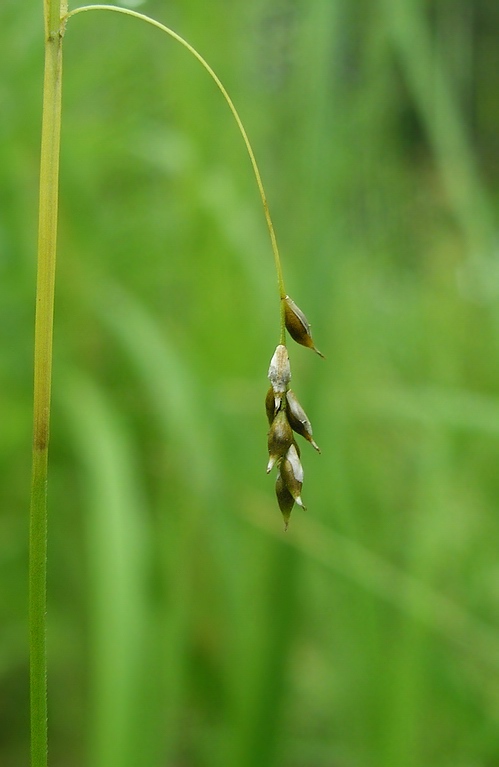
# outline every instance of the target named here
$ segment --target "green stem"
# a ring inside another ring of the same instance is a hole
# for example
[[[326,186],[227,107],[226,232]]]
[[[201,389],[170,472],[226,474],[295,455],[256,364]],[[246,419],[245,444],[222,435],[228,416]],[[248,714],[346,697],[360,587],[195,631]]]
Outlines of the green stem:
[[[183,46],[197,59],[213,80],[221,92],[233,115],[245,144],[252,166],[262,203],[269,232],[277,276],[279,293],[281,303],[286,294],[281,263],[275,233],[261,176],[251,144],[240,117],[226,89],[214,71],[202,56],[183,38],[167,26],[139,12],[115,6],[98,4],[80,7],[73,10],[66,15],[66,20],[79,13],[96,10],[111,11],[137,18],[163,31]],[[284,311],[281,307],[281,343],[284,343],[285,336],[284,323]]]
[[[61,103],[62,42],[61,17],[67,6],[54,0],[45,0],[45,65],[43,103],[40,180],[38,259],[35,330],[34,375],[34,418],[32,480],[30,515],[29,569],[30,681],[31,753],[31,767],[47,767],[47,694],[46,651],[46,581],[47,559],[47,481],[52,355],[53,315],[57,226],[58,182]]]

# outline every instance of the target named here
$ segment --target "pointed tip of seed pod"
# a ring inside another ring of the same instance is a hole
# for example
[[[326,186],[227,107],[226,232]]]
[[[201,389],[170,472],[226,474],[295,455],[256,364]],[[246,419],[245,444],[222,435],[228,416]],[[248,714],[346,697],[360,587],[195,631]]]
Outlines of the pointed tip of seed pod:
[[[315,441],[311,438],[309,441],[313,448],[320,454],[321,454],[321,450],[320,448]]]
[[[282,508],[281,511],[284,524],[284,532],[288,531],[291,513],[291,508]]]
[[[303,503],[301,496],[299,496],[293,500],[305,511],[307,510],[306,506]]]
[[[319,356],[323,359],[326,359],[325,355],[315,346],[312,338],[309,335],[302,340],[298,340],[297,342],[313,351]]]
[[[271,456],[268,462],[267,466],[266,473],[269,474],[274,466],[277,460],[275,456]]]
[[[326,359],[325,355],[316,347],[311,336],[309,335],[300,340],[296,339],[298,343],[310,349],[323,359]]]

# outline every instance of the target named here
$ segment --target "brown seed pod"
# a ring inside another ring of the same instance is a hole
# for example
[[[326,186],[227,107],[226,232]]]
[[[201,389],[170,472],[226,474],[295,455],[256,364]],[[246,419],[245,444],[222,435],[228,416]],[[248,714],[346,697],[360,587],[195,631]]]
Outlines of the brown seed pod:
[[[285,455],[292,444],[293,440],[293,433],[288,421],[285,410],[278,411],[273,421],[268,434],[268,441],[269,461],[267,467],[267,473],[269,473],[277,461]]]
[[[280,472],[279,472],[277,477],[275,490],[278,503],[280,509],[284,520],[285,530],[287,530],[290,516],[294,503],[294,499],[285,484]]]
[[[305,315],[289,296],[282,299],[285,303],[285,322],[286,328],[293,339],[298,343],[314,350],[320,356],[324,358],[324,356],[315,346],[312,337],[309,323]]]
[[[312,426],[305,412],[298,401],[294,393],[291,389],[286,393],[287,411],[288,419],[291,426],[294,431],[302,436],[320,453],[320,449],[314,440],[312,434]]]
[[[269,425],[271,425],[273,421],[276,414],[276,409],[274,392],[271,386],[266,394],[265,405],[267,417]]]
[[[286,486],[296,503],[304,509],[306,508],[301,498],[301,493],[304,475],[302,466],[294,443],[289,448],[280,466],[280,473]]]

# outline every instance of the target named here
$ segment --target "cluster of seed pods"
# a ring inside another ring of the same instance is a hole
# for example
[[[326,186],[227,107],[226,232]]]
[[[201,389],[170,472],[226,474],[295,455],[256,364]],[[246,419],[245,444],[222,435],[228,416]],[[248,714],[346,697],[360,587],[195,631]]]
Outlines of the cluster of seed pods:
[[[277,500],[287,529],[291,512],[295,503],[305,509],[301,496],[303,481],[303,470],[300,458],[301,454],[300,448],[294,438],[294,433],[301,435],[320,453],[320,449],[313,438],[311,423],[293,391],[289,387],[291,373],[288,352],[285,344],[278,344],[271,361],[268,374],[271,384],[266,397],[266,410],[269,423],[268,442],[269,459],[267,467],[267,473],[277,466],[276,492]],[[312,349],[322,356],[313,343],[309,324],[304,314],[287,295],[283,300],[285,304],[285,320],[286,328],[293,339],[298,343]]]

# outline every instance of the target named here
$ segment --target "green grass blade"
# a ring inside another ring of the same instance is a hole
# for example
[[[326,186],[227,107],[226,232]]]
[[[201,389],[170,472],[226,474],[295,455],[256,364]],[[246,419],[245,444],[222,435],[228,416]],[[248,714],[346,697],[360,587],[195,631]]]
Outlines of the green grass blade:
[[[94,767],[132,767],[137,757],[137,744],[142,739],[137,731],[143,717],[137,705],[148,644],[146,619],[148,602],[146,590],[148,539],[148,509],[141,487],[136,458],[132,447],[129,432],[109,401],[97,386],[81,375],[67,381],[65,403],[76,451],[83,468],[87,545],[87,575],[90,630],[90,708],[88,764]]]

